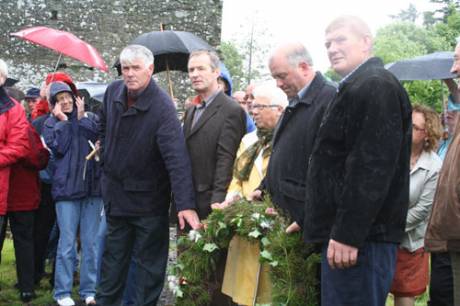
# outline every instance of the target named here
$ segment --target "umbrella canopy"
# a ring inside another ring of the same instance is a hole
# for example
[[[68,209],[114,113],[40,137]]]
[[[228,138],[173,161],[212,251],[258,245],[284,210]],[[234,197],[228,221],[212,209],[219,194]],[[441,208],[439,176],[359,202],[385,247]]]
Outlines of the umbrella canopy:
[[[5,82],[4,86],[6,87],[10,87],[15,85],[18,81],[19,83],[19,80],[12,78],[10,78],[8,77]]]
[[[91,82],[79,82],[75,84],[78,90],[78,94],[85,99],[85,103],[88,110],[95,113],[101,108],[104,97],[105,91],[107,88],[108,84],[103,83]]]
[[[50,49],[80,61],[92,67],[108,72],[108,66],[95,48],[71,33],[42,26],[27,28],[15,33],[11,33],[11,35],[31,42]]]
[[[453,64],[454,52],[441,51],[409,59],[403,60],[388,64],[385,67],[395,75],[400,81],[417,80],[436,80],[456,78],[456,75],[451,73],[450,70]]]
[[[179,31],[152,31],[154,32],[145,33],[134,39],[130,44],[138,44],[146,47],[151,50],[155,58],[154,61],[155,73],[161,72],[167,70],[177,70],[187,72],[187,66],[189,55],[192,51],[205,49],[208,50],[214,50],[206,41],[189,32]],[[121,74],[119,59],[114,65],[118,70],[119,74]]]

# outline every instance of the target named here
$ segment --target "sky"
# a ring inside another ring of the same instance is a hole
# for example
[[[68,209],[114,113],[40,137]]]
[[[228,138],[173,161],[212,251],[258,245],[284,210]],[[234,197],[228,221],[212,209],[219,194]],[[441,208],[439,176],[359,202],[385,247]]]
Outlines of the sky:
[[[285,42],[298,41],[304,44],[312,55],[315,68],[323,72],[328,69],[329,63],[324,45],[324,30],[329,22],[337,16],[346,14],[359,16],[368,23],[374,35],[379,28],[394,21],[388,16],[397,14],[402,10],[408,8],[411,3],[415,5],[419,12],[436,9],[436,5],[429,4],[429,0],[295,0],[280,0],[276,1],[262,0],[224,0],[223,8],[222,35],[222,41],[234,41],[244,36],[248,37],[251,30],[251,24],[254,23],[255,33],[259,32],[263,42],[268,42],[274,47]],[[269,52],[264,56],[256,55],[263,63],[267,63]]]

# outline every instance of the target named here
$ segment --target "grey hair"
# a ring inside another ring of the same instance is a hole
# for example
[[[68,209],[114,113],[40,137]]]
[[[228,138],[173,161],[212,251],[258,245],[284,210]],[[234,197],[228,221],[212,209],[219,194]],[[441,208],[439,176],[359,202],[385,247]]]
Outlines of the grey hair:
[[[131,64],[137,59],[142,59],[145,65],[148,66],[154,63],[154,57],[152,53],[149,49],[144,46],[140,45],[134,45],[129,45],[123,49],[119,57],[121,65],[122,64]]]
[[[306,47],[301,44],[297,44],[299,45],[296,45],[290,50],[286,53],[286,57],[289,63],[292,67],[294,67],[298,66],[298,64],[302,62],[306,62],[309,66],[313,66],[313,61],[311,56]]]
[[[284,109],[288,104],[288,99],[285,93],[279,88],[274,85],[270,84],[263,84],[256,86],[254,89],[253,94],[255,98],[259,97],[263,97],[268,98],[271,104],[280,106]]]
[[[5,61],[1,59],[0,60],[0,77],[4,77],[6,79],[8,76],[8,67]]]
[[[204,50],[196,50],[190,53],[189,60],[193,57],[202,55],[206,55],[209,57],[211,64],[211,68],[214,70],[219,69],[220,64],[220,60],[216,52],[215,52],[211,50],[207,50],[203,49]]]

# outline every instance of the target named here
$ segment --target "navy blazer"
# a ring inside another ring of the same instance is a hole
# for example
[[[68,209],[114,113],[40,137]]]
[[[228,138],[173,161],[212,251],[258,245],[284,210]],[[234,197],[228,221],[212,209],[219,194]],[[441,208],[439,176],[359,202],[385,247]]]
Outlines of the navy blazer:
[[[122,80],[118,80],[111,83],[107,89],[101,114],[101,121],[100,134],[102,150],[102,163],[103,171],[101,187],[107,215],[112,216],[167,216],[170,204],[172,190],[178,211],[195,208],[195,201],[192,180],[190,162],[180,124],[173,103],[168,95],[152,80],[146,89],[142,92],[133,106],[126,108],[127,90]]]

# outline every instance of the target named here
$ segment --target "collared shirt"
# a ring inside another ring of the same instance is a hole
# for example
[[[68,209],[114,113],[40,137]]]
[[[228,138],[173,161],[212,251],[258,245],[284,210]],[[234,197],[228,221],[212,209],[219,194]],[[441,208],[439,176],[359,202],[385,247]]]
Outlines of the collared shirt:
[[[306,94],[308,90],[310,83],[309,83],[303,87],[297,94],[297,95],[290,100],[289,101],[289,107],[295,107]]]
[[[195,110],[193,119],[192,124],[192,129],[196,123],[204,112],[214,100],[216,96],[220,93],[221,90],[218,90],[212,94],[207,100],[208,101],[203,101],[198,105],[195,106],[196,109]]]
[[[339,90],[344,82],[357,70],[368,61],[371,57],[369,58],[360,64],[354,69],[344,77],[342,78],[338,84],[337,91],[338,93],[339,91]]]

